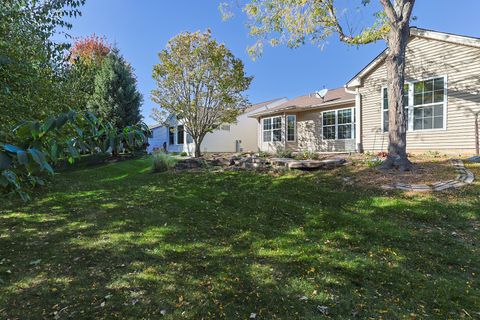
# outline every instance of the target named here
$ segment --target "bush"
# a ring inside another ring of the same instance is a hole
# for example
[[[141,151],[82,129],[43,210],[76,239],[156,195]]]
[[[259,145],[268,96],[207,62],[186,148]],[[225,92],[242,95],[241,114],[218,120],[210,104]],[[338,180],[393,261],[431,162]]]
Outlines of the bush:
[[[279,158],[293,158],[293,155],[291,150],[282,148],[278,148],[276,151],[276,152],[275,156]]]
[[[258,153],[258,157],[263,158],[268,158],[272,156],[269,152],[263,151],[259,151]]]
[[[184,151],[180,153],[180,156],[185,157],[189,156],[188,155],[188,153]]]
[[[176,159],[170,155],[163,152],[157,152],[159,153],[154,153],[152,156],[152,171],[155,172],[163,172],[167,171],[175,166],[176,162]]]
[[[369,167],[376,167],[382,164],[383,161],[379,158],[378,157],[374,157],[374,158],[367,160],[365,162],[368,168]]]
[[[298,160],[318,160],[319,158],[319,154],[315,152],[309,151],[301,151],[295,155],[295,159]]]

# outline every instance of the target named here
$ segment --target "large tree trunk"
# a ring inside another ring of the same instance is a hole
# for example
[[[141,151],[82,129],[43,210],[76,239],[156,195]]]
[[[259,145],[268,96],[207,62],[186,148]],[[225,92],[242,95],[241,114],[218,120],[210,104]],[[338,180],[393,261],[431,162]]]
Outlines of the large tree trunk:
[[[388,46],[388,53],[386,59],[388,96],[389,114],[389,138],[388,155],[381,167],[385,169],[396,168],[402,171],[411,170],[412,164],[408,158],[406,150],[407,114],[408,110],[403,107],[403,96],[405,77],[405,53],[407,44],[409,37],[409,22],[392,26],[389,32],[387,40]]]

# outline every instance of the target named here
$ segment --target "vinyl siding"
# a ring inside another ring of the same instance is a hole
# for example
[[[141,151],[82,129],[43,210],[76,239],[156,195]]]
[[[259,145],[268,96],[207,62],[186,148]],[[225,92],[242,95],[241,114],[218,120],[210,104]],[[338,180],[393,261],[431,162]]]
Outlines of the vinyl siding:
[[[475,148],[475,113],[480,112],[480,50],[476,48],[423,38],[413,37],[407,46],[406,63],[406,81],[415,81],[438,76],[447,76],[446,128],[427,131],[408,131],[407,136],[407,147],[410,152],[431,150],[444,151],[473,152]],[[386,64],[382,63],[363,79],[363,85],[359,89],[362,99],[362,143],[365,151],[375,151],[386,150],[388,143],[388,135],[381,132],[381,113],[382,109],[381,88],[386,85]]]

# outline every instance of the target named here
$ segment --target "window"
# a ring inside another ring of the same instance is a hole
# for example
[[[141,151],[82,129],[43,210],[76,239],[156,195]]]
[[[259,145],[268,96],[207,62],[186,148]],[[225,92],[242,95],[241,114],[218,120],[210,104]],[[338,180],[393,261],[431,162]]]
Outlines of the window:
[[[175,127],[169,127],[169,144],[172,145],[174,144],[175,131]]]
[[[276,116],[278,117],[265,118],[261,121],[263,121],[263,141],[266,142],[278,141],[282,141],[282,121],[281,116]]]
[[[442,129],[444,126],[445,79],[443,77],[439,78],[431,79],[414,83],[414,96],[413,126],[413,130],[438,129]]]
[[[193,143],[193,139],[191,135],[187,132],[186,139],[186,143],[189,144]]]
[[[288,115],[287,118],[287,141],[295,141],[296,139],[296,116],[294,115]]]
[[[382,96],[383,104],[382,102],[383,114],[383,132],[388,132],[389,128],[389,123],[388,102],[388,92],[387,88],[383,88],[382,91]],[[408,117],[409,95],[409,86],[410,85],[406,84],[404,85],[403,104],[404,108],[406,108],[407,116]]]
[[[336,137],[336,111],[331,111],[327,112],[323,112],[323,139],[328,140],[335,139]]]
[[[404,107],[407,108],[408,122],[408,127],[409,131],[414,131],[432,129],[443,129],[445,125],[446,105],[446,77],[439,77],[430,79],[404,84],[404,98],[403,96]],[[382,127],[384,132],[388,131],[388,107],[387,88],[382,88]]]
[[[230,131],[230,125],[222,125],[221,128],[221,130],[226,131]]]
[[[339,139],[337,140],[353,139],[355,130],[355,115],[354,108],[347,109],[343,109],[324,112],[322,114],[322,125],[323,139],[330,140]]]
[[[177,128],[177,144],[184,144],[184,126],[182,125],[178,125]]]

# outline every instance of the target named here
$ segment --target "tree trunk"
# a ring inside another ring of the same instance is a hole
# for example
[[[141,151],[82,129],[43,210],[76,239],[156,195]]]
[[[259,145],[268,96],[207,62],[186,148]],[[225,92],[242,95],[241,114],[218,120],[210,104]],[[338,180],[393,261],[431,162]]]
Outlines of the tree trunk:
[[[200,145],[199,143],[195,143],[195,151],[194,155],[196,158],[201,157],[201,150]]]
[[[388,53],[386,59],[388,96],[389,116],[389,135],[388,156],[380,168],[387,169],[396,168],[402,171],[411,170],[412,164],[407,157],[406,146],[407,118],[408,112],[403,105],[403,96],[405,77],[405,56],[406,48],[409,36],[409,23],[405,23],[392,26],[389,32],[387,40],[388,46]]]
[[[195,139],[195,137],[194,140],[193,138],[195,146],[194,157],[197,157],[195,158],[201,157],[201,144],[203,140],[203,137],[199,137]]]

